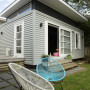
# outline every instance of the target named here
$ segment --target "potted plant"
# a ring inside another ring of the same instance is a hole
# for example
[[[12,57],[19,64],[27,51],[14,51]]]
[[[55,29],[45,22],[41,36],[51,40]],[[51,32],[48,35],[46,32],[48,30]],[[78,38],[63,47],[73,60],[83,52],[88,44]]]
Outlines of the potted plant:
[[[43,58],[48,58],[50,56],[48,55],[43,54],[42,57]]]
[[[68,60],[72,60],[72,56],[71,55],[67,55],[67,58]]]

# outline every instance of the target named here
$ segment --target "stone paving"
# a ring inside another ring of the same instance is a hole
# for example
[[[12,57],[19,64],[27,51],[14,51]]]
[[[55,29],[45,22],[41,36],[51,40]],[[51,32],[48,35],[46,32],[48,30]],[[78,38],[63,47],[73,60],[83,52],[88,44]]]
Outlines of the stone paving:
[[[0,90],[20,90],[18,85],[13,77],[9,71],[3,71],[5,72],[0,72]],[[81,71],[85,69],[81,67],[77,67],[67,70],[66,71],[66,75],[68,75]],[[35,72],[35,68],[34,70],[32,68],[32,72],[33,71]]]

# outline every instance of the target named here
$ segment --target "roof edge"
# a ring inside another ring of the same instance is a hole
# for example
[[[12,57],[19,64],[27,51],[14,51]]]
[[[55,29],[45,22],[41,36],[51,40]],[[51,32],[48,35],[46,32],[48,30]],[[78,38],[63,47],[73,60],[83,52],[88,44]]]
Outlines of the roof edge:
[[[1,21],[5,22],[6,20],[6,18],[4,17],[0,17],[0,21]]]
[[[61,2],[74,12],[76,13],[81,17],[87,22],[89,20],[86,18],[79,12],[69,5],[64,1],[62,0],[58,0]]]
[[[16,0],[13,2],[0,13],[0,17],[1,16],[7,11],[20,1],[21,0]]]

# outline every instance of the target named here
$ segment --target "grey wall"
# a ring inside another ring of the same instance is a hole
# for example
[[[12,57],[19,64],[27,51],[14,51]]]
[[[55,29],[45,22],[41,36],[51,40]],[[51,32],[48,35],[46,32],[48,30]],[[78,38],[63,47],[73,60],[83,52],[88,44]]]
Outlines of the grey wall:
[[[4,23],[0,21],[0,26]]]
[[[80,32],[80,37],[81,43],[80,41],[81,45],[81,49],[75,49],[75,32],[72,32],[72,55],[73,59],[84,58],[84,32],[80,30],[76,29],[78,30],[73,30],[76,31]],[[83,37],[83,38],[82,39],[82,37]]]
[[[6,23],[2,26],[0,28],[0,32],[3,32],[3,35],[0,34],[0,56],[5,56],[6,54],[6,48],[10,48],[11,49],[10,56],[13,56],[13,49],[14,43],[13,45],[14,41],[14,38],[13,40],[14,37],[13,38],[14,35],[13,30],[14,32],[13,28],[14,29],[13,21],[12,23],[6,24]]]
[[[11,57],[15,56],[14,55],[14,24],[18,22],[19,21],[24,21],[24,48],[23,46],[24,50],[25,63],[32,64],[32,38],[33,40],[32,35],[33,31],[32,33],[33,29],[33,19],[32,21],[33,16],[32,11],[30,11],[25,13],[24,13],[15,17],[12,19],[8,21],[0,27],[0,32],[3,32],[3,35],[0,34],[0,56],[5,56],[6,54],[6,48],[10,48],[11,49],[10,54]],[[28,61],[29,59],[29,63]]]
[[[33,0],[33,10],[35,11],[35,15],[34,19],[35,17],[34,25],[35,29],[34,27],[34,55],[33,53],[34,57],[33,62],[35,66],[40,59],[43,53],[44,55],[45,53],[45,21],[47,20],[51,22],[55,23],[68,29],[70,29],[70,31],[75,31],[80,32],[82,38],[83,35],[84,37],[84,32],[77,28],[77,22],[74,21],[58,12],[39,2],[37,0]],[[72,53],[73,59],[82,58],[84,57],[84,39],[81,38],[81,49],[75,49],[75,38],[73,36],[75,35],[72,35]],[[40,23],[43,23],[43,27],[40,28]]]
[[[34,60],[34,64],[38,64],[37,63],[40,59],[43,53],[44,55],[45,53],[45,21],[47,20],[51,22],[55,23],[62,27],[62,26],[66,28],[71,31],[81,32],[80,33],[82,38],[83,34],[84,35],[83,31],[82,31],[79,29],[71,25],[61,21],[61,20],[58,19],[44,13],[40,11],[36,10],[35,11],[35,19],[36,17],[35,21],[35,25],[34,23],[35,27],[35,36],[34,34],[35,40],[35,45],[34,50],[35,48],[34,53],[34,58],[35,56]],[[73,48],[72,52],[73,56],[72,54],[73,58],[74,59],[80,58],[84,57],[84,39],[81,38],[81,49],[75,49],[75,39],[73,34],[72,36],[72,44],[73,42],[72,48]],[[43,23],[43,27],[40,28],[40,23]]]
[[[34,9],[35,9],[46,14],[51,16],[55,18],[60,20],[69,24],[77,27],[77,22],[76,22],[62,14],[49,7],[45,5],[40,2],[37,1],[37,0],[33,3],[35,3],[34,6],[35,6]]]

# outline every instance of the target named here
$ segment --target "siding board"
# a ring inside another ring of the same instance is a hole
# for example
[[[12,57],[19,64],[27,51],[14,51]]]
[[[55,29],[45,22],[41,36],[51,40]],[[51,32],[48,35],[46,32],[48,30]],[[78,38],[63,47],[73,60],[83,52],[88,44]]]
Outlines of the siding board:
[[[62,27],[62,26],[70,30],[71,31],[73,31],[80,32],[81,36],[85,35],[82,33],[84,32],[79,29],[67,23],[63,22],[60,20],[51,16],[37,10],[36,11],[36,15],[35,30],[35,48],[34,46],[35,50],[34,54],[35,60],[34,59],[34,64],[35,66],[40,59],[43,53],[44,55],[45,53],[45,20],[47,20],[51,22],[53,22],[57,24]],[[71,38],[72,38],[73,45],[72,43],[72,49],[73,47],[72,53],[73,59],[81,58],[84,57],[84,41],[81,37],[81,49],[78,50],[74,48],[74,44],[75,45],[73,34]],[[39,24],[40,26],[40,23],[43,23],[43,27],[40,28]]]
[[[10,19],[12,20],[9,20],[0,27],[0,33],[2,30],[3,34],[2,37],[0,34],[0,57],[1,55],[4,56],[6,55],[6,48],[10,48],[11,49],[10,54],[11,57],[15,56],[14,55],[14,27],[15,23],[17,23],[19,21],[24,21],[24,48],[23,46],[24,50],[24,53],[25,61],[28,61],[28,64],[32,64],[32,38],[33,40],[32,36],[33,30],[32,32],[33,28],[33,24],[32,21],[33,23],[32,19],[33,17],[32,12],[28,12],[30,13],[25,13],[25,16],[24,13],[22,17],[22,15],[15,16],[17,17]]]

